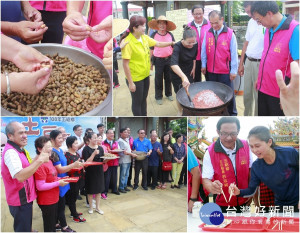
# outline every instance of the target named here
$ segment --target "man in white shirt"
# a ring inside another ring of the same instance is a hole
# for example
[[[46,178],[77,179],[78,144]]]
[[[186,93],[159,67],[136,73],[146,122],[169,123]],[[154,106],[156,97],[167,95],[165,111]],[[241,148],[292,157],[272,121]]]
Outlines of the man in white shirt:
[[[66,144],[66,140],[69,135],[70,134],[67,134],[64,127],[61,126],[56,129],[59,130],[62,134],[64,140],[62,146],[59,148],[62,149],[64,153],[68,151],[67,145]]]
[[[76,125],[73,127],[73,131],[77,139],[78,143],[79,144],[77,153],[81,156],[79,157],[82,157],[82,152],[84,145],[84,141],[82,136],[83,130],[81,125]]]
[[[261,25],[256,22],[252,17],[251,12],[251,1],[244,1],[244,7],[245,11],[251,18],[248,24],[246,34],[246,40],[244,44],[239,65],[238,72],[241,78],[244,74],[244,104],[245,108],[244,112],[244,116],[258,116],[258,102],[257,104],[258,95],[255,85],[257,81],[259,66],[262,54],[264,47],[264,36],[265,28]],[[247,56],[244,67],[245,53]]]
[[[105,129],[105,125],[101,123],[97,125],[98,134],[102,136],[103,142],[106,138]]]

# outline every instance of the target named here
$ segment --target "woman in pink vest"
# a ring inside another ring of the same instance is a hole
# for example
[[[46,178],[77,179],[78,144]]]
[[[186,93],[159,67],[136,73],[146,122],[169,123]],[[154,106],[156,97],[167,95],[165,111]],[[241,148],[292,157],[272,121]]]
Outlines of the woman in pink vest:
[[[37,192],[37,202],[42,212],[44,232],[55,232],[56,230],[57,210],[58,206],[59,194],[59,186],[64,186],[69,183],[63,180],[59,180],[57,176],[57,172],[50,159],[48,162],[41,165],[35,173],[34,175]],[[41,152],[48,153],[50,158],[51,158],[52,147],[51,142],[49,137],[41,136],[35,140],[35,147],[38,156]]]

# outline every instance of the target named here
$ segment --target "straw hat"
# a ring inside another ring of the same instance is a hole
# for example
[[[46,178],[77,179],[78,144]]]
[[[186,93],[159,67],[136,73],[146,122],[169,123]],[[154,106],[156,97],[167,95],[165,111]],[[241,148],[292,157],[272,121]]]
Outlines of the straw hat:
[[[153,29],[158,30],[159,30],[158,25],[158,21],[166,21],[167,23],[167,29],[165,30],[170,31],[172,31],[176,29],[176,27],[175,23],[174,23],[166,18],[165,16],[159,16],[157,20],[150,20],[152,21],[148,22],[148,26]]]
[[[113,37],[115,37],[121,34],[122,33],[129,27],[130,23],[128,19],[113,19]]]

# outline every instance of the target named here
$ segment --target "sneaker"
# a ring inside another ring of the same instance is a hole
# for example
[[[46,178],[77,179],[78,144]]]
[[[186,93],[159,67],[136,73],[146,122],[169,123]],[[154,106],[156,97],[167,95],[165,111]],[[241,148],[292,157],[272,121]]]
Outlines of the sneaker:
[[[180,186],[178,185],[173,186],[178,189],[180,189]]]
[[[128,193],[124,190],[126,189],[119,189],[119,192],[122,193]]]
[[[171,189],[174,189],[174,185],[171,185]]]
[[[163,102],[162,99],[158,99],[160,100],[156,100],[156,102],[158,105],[162,105]]]
[[[93,210],[90,210],[89,208],[88,212],[89,214],[93,214]]]
[[[119,88],[120,86],[120,84],[116,84],[118,85],[114,85],[113,88]]]
[[[68,226],[64,229],[62,227],[61,231],[64,232],[76,232],[76,231],[72,229]]]
[[[131,190],[126,187],[123,189],[128,192],[131,191]]]
[[[92,208],[96,208],[96,203],[93,202],[92,206],[94,207]],[[87,206],[85,207],[90,208],[90,205],[88,204],[85,205]]]
[[[118,191],[114,192],[112,192],[113,194],[120,195],[120,192]]]
[[[78,216],[82,216],[84,214],[82,213],[77,213]],[[70,214],[70,218],[73,218],[72,214],[71,216]]]
[[[104,215],[104,211],[96,209],[95,210],[96,212],[102,215]]]
[[[75,218],[74,216],[73,221],[77,223],[81,223],[86,222],[86,219],[79,216],[80,217]]]
[[[141,187],[146,191],[148,191],[148,187]]]
[[[127,185],[127,187],[133,188],[133,185],[129,184],[131,185]]]
[[[59,224],[55,226],[56,230],[57,231],[61,231],[62,229],[61,224],[60,226]]]
[[[173,96],[169,96],[167,97],[169,101],[173,101],[174,100]]]
[[[77,200],[82,200],[82,198],[79,194],[77,197]]]
[[[101,197],[102,199],[107,200],[107,196],[103,193],[102,192]]]
[[[138,186],[134,186],[133,190],[137,190],[138,188]]]
[[[155,190],[156,187],[154,186],[150,188],[152,189],[150,190]]]

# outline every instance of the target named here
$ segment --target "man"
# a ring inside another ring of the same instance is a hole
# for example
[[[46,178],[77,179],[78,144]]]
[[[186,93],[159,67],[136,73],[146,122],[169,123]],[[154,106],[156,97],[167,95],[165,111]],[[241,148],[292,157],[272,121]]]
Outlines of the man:
[[[64,140],[62,146],[60,147],[63,151],[64,153],[67,152],[68,149],[66,143],[66,139],[68,136],[68,134],[66,132],[64,127],[61,126],[56,129],[58,130],[62,133],[63,139]]]
[[[127,188],[127,184],[129,173],[131,162],[131,158],[137,157],[137,155],[133,154],[131,151],[131,150],[128,137],[128,132],[126,128],[122,128],[121,130],[120,128],[120,137],[118,140],[119,148],[125,151],[121,153],[120,152],[120,157],[119,161],[120,167],[119,188],[119,192],[124,193],[128,192],[131,190]]]
[[[106,134],[103,132],[105,132],[105,128],[104,124],[101,123],[97,125],[97,129],[100,136],[102,136],[103,142],[106,138]]]
[[[299,23],[292,19],[292,16],[286,17],[279,12],[279,7],[275,1],[258,1],[253,3],[251,10],[251,14],[256,21],[267,28],[264,39],[264,49],[262,55],[258,76],[256,88],[258,91],[258,116],[283,116],[284,114],[280,105],[280,90],[277,83],[275,74],[276,70],[280,70],[284,75],[283,77],[287,85],[289,82],[291,77],[290,62],[295,61],[299,62]]]
[[[129,187],[133,188],[132,183],[131,185],[132,173],[132,168],[133,168],[135,164],[135,160],[133,159],[132,158],[132,162],[130,166],[129,174],[127,183],[127,187]],[[131,135],[131,129],[128,127],[124,127],[127,129],[128,135],[128,140],[130,145],[131,151],[133,148],[133,142],[134,140],[132,136]]]
[[[148,159],[148,166],[147,181],[147,185],[150,186],[151,186],[151,190],[154,190],[157,186],[158,170],[160,158],[161,158],[163,150],[162,146],[157,140],[157,133],[153,130],[150,135],[152,147],[153,149]],[[152,178],[152,183],[151,181]]]
[[[165,84],[165,96],[171,101],[173,101],[171,82],[170,71],[171,71],[170,64],[171,56],[173,52],[172,46],[162,48],[154,47],[153,52],[153,59],[155,67],[155,97],[157,105],[162,105],[163,101],[162,102],[163,94],[163,80]],[[165,16],[159,16],[157,20],[151,20],[148,24],[150,28],[157,30],[156,32],[152,33],[151,37],[157,41],[166,42],[170,42],[175,41],[173,34],[170,31],[176,30],[176,25],[172,21],[168,20]]]
[[[134,188],[132,189],[136,190],[138,189],[139,177],[140,170],[142,169],[142,188],[146,191],[148,190],[147,183],[148,158],[149,156],[152,152],[152,145],[149,139],[145,138],[145,130],[141,129],[139,129],[137,133],[138,133],[138,138],[135,139],[133,143],[133,149],[137,151],[147,152],[147,157],[143,160],[136,160],[135,163],[135,171]]]
[[[120,193],[117,188],[117,171],[119,163],[118,159],[112,159],[107,162],[108,168],[106,172],[105,173],[105,196],[107,196],[108,190],[110,186],[112,189],[112,193],[117,194],[115,195],[120,195]],[[103,141],[103,145],[106,147],[108,152],[111,153],[111,151],[119,148],[118,142],[114,140],[114,133],[113,129],[108,129],[106,132],[106,140]]]
[[[232,29],[224,25],[224,19],[222,15],[219,11],[214,10],[209,13],[209,18],[211,27],[206,33],[203,40],[202,47],[201,55],[202,65],[202,73],[206,74],[207,71],[207,81],[213,81],[222,83],[232,88],[233,91],[233,84],[232,82],[235,78],[237,74],[237,63],[238,59],[237,48],[237,41]],[[230,115],[237,115],[236,105],[234,96],[233,99],[228,106],[227,109]]]
[[[244,112],[244,116],[258,116],[257,90],[255,88],[262,52],[264,48],[264,36],[265,28],[261,25],[256,22],[253,18],[251,18],[248,24],[245,38],[246,40],[243,47],[239,65],[238,70],[240,77],[244,76],[244,97],[243,99],[245,108]],[[251,6],[253,2],[249,1],[244,1],[244,8],[249,17],[252,17],[251,10]],[[247,55],[246,62],[245,59],[245,54]],[[244,66],[244,61],[245,61],[245,67]]]
[[[194,81],[197,82],[201,82],[201,48],[203,40],[205,33],[209,30],[211,26],[209,22],[204,18],[204,7],[200,5],[196,5],[191,9],[194,20],[188,24],[195,31],[197,35],[198,49],[196,60],[196,65],[194,77]]]
[[[237,137],[240,130],[240,121],[235,117],[222,117],[217,124],[217,132],[219,136],[218,140],[208,147],[208,149],[204,155],[203,164],[202,180],[204,188],[210,193],[217,194],[216,202],[221,208],[224,213],[228,207],[228,206],[236,208],[238,214],[240,211],[240,207],[251,203],[251,198],[247,204],[248,199],[239,197],[232,197],[230,201],[229,200],[230,193],[228,188],[231,183],[236,183],[239,188],[243,189],[248,187],[250,175],[250,171],[253,161],[251,152],[247,141],[238,139]],[[223,191],[224,195],[221,195]],[[225,194],[226,200],[224,197]]]
[[[76,125],[73,127],[73,131],[77,139],[78,143],[78,149],[77,153],[81,156],[79,157],[82,157],[82,152],[84,145],[84,141],[82,135],[83,130],[81,125]]]
[[[32,228],[32,221],[33,201],[37,198],[33,174],[34,174],[41,165],[49,161],[49,154],[42,152],[39,156],[38,154],[32,162],[29,152],[24,149],[27,144],[27,134],[24,125],[18,122],[13,121],[6,126],[5,130],[8,140],[3,151],[1,165],[1,173],[5,188],[6,198],[10,212],[14,219],[14,232],[31,232]]]

